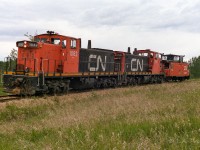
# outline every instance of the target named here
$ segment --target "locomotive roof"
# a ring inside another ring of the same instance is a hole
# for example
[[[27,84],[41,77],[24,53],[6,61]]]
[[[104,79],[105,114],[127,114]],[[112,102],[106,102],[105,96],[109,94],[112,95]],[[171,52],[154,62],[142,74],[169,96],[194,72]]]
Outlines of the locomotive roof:
[[[79,39],[74,37],[69,36],[61,35],[52,31],[47,31],[47,33],[41,34],[36,35],[35,37],[42,36],[56,36],[60,37],[58,36],[63,37],[75,39]]]
[[[96,48],[86,49],[88,48],[82,48],[80,49],[87,50],[92,50],[101,51],[112,52],[113,50],[106,49]]]
[[[165,54],[162,56],[176,56],[185,57],[185,55],[181,55],[169,54]]]

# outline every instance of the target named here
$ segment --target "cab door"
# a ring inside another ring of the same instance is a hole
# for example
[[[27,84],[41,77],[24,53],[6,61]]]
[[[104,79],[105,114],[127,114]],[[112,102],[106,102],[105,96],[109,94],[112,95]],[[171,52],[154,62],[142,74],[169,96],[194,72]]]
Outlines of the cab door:
[[[78,71],[79,63],[79,59],[80,45],[80,41],[81,43],[80,39],[69,38],[67,41],[66,51],[65,49],[63,52],[63,57],[62,55],[64,62],[64,71],[62,72],[67,73],[77,73]]]

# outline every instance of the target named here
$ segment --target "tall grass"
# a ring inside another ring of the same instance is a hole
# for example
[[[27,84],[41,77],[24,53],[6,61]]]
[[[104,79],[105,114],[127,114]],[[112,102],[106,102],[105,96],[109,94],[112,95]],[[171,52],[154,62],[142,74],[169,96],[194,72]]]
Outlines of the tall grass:
[[[34,99],[27,101],[10,103],[1,107],[0,114],[0,149],[200,149],[200,91],[199,80],[179,83],[168,83],[160,85],[153,85],[114,89],[97,91],[53,97],[48,97],[44,99]]]
[[[8,94],[4,92],[3,84],[1,83],[1,79],[0,80],[0,95],[4,95]],[[1,74],[0,76],[1,77]]]

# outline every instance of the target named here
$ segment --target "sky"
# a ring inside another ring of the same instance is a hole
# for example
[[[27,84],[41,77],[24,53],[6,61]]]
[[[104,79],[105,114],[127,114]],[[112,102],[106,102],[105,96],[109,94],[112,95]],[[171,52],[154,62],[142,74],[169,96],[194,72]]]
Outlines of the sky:
[[[28,38],[23,35],[27,33],[32,35],[45,33],[47,30],[51,30],[63,35],[71,36],[81,38],[83,47],[87,47],[87,40],[92,40],[92,47],[104,48],[114,50],[127,51],[128,47],[140,49],[151,49],[161,53],[170,54],[185,55],[185,59],[188,60],[193,57],[200,55],[200,0],[58,0],[54,1],[46,0],[0,0],[0,42],[1,46],[0,51],[0,60],[9,55],[11,50],[16,47],[16,41],[25,40]]]

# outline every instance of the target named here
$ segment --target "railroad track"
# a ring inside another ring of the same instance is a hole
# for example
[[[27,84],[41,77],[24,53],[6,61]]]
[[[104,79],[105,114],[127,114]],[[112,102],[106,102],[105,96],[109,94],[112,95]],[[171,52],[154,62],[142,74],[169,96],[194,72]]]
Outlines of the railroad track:
[[[78,93],[91,92],[103,90],[106,90],[104,89],[85,89],[83,90],[70,90],[69,93],[65,94],[67,93],[63,93],[52,95],[46,95],[49,97],[56,96],[60,96],[74,94]],[[20,100],[24,98],[25,98],[25,96],[9,95],[4,95],[0,96],[0,103],[6,102],[14,100]],[[44,96],[45,95],[37,95],[37,98],[40,98]],[[165,84],[169,84],[171,83],[165,82]],[[109,88],[107,89],[111,89],[113,88]],[[30,97],[32,96],[28,97],[28,98],[32,98]],[[142,86],[141,84],[140,86]]]
[[[14,95],[2,95],[4,96],[0,96],[0,103],[14,100],[20,100],[21,98],[21,97]]]

